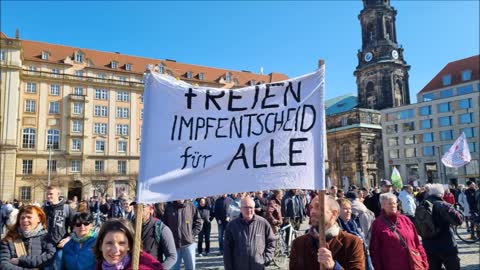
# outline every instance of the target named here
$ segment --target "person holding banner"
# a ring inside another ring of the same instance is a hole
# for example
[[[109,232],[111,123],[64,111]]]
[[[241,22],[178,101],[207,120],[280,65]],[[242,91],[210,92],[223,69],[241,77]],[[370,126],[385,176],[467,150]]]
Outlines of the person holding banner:
[[[365,258],[362,240],[354,235],[341,231],[340,227],[337,222],[340,210],[340,206],[334,199],[329,196],[325,197],[325,214],[323,222],[325,223],[325,234],[327,243],[327,247],[319,247],[319,236],[318,232],[320,208],[318,195],[312,200],[311,217],[311,227],[308,233],[297,238],[293,241],[290,255],[289,270],[320,269],[320,263],[327,269],[365,270]]]
[[[241,200],[241,213],[239,217],[228,223],[225,233],[224,252],[224,262],[225,270],[261,270],[272,261],[275,249],[275,237],[271,227],[267,220],[255,214],[254,210],[255,204],[251,197],[246,197]]]
[[[114,270],[118,269],[127,270],[132,270],[132,261],[134,241],[134,235],[131,223],[127,220],[114,218],[103,223],[98,235],[98,237],[93,249],[96,259],[96,270]],[[133,270],[162,270],[164,269],[160,262],[151,255],[146,252],[140,251],[140,256],[138,268]]]

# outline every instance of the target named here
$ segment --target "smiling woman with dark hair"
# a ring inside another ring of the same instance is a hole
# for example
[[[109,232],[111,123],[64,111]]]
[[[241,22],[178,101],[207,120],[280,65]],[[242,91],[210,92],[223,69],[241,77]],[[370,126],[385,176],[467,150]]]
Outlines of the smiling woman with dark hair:
[[[71,240],[64,246],[63,250],[62,265],[64,269],[73,270],[89,270],[94,269],[95,263],[95,257],[92,251],[92,247],[94,246],[96,239],[96,234],[93,230],[93,216],[89,213],[78,213],[74,216],[72,221],[73,225],[73,232],[71,235]]]
[[[130,222],[124,219],[112,219],[103,223],[98,235],[96,243],[93,248],[93,251],[97,261],[95,270],[114,270],[118,269],[127,270],[132,270],[131,262],[134,240],[134,234]],[[140,254],[140,262],[137,270],[162,270],[163,268],[160,262],[148,253],[141,251]]]
[[[46,223],[46,216],[40,207],[32,205],[28,205],[22,207],[19,211],[16,222],[7,233],[5,237],[1,242],[0,247],[0,269],[4,270],[17,269],[43,269],[50,264],[55,252],[54,245],[47,240]]]

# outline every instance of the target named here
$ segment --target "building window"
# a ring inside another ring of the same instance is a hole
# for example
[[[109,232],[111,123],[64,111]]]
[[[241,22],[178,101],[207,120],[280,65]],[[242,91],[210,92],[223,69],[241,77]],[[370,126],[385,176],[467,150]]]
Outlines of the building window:
[[[473,121],[473,113],[465,113],[467,114],[463,114],[459,115],[459,123],[461,124],[465,124],[472,123]]]
[[[434,137],[433,133],[424,133],[423,136],[423,141],[424,143],[428,142],[432,142],[434,141]]]
[[[0,50],[0,61],[5,61],[6,59],[6,51],[4,50]]]
[[[126,161],[118,161],[118,164],[117,169],[119,174],[125,175],[126,173]]]
[[[59,107],[60,109],[60,106],[59,102],[50,102],[49,105],[49,114],[59,114],[60,112]]]
[[[429,104],[428,106],[424,106],[419,108],[419,115],[423,116],[430,115],[431,115],[431,107]]]
[[[95,160],[95,172],[98,173],[103,173],[104,171],[104,161],[102,160]]]
[[[187,72],[186,75],[187,79],[192,79],[193,75],[191,71]]]
[[[23,128],[22,148],[28,149],[32,149],[35,148],[36,140],[36,130],[32,128],[25,128],[24,130]]]
[[[73,102],[73,114],[74,114],[78,115],[83,113],[83,105],[84,104],[75,102],[74,104]]]
[[[59,96],[60,94],[60,85],[56,84],[51,84],[50,87],[50,95]]]
[[[405,136],[404,139],[404,144],[407,145],[416,144],[416,136],[414,135],[408,135],[410,136]]]
[[[435,94],[433,93],[427,93],[429,94],[424,94],[423,96],[423,100],[424,102],[429,101],[431,101],[435,99]]]
[[[97,117],[107,117],[108,113],[108,109],[107,106],[103,106],[95,105],[94,108],[94,116]]]
[[[54,68],[50,71],[52,72],[52,76],[55,78],[59,78],[60,76],[60,70],[56,68]]]
[[[447,140],[452,140],[453,138],[453,130],[443,130],[445,131],[440,131],[440,140],[444,141]]]
[[[471,108],[472,99],[470,98],[466,98],[468,99],[463,99],[458,101],[458,108],[461,109],[467,109]]]
[[[225,81],[228,83],[230,83],[232,79],[231,76],[231,75],[228,71],[225,76]]]
[[[72,139],[72,148],[71,146],[72,151],[80,151],[81,149],[81,140],[79,139]]]
[[[391,150],[390,149],[389,154],[390,159],[398,159],[399,157],[399,150],[397,149],[393,149],[395,150]]]
[[[33,168],[33,160],[22,160],[22,173],[25,174],[32,174]]]
[[[348,124],[348,118],[346,117],[342,117],[341,120],[341,125],[343,126],[347,126]]]
[[[20,188],[20,200],[23,201],[31,201],[31,187],[29,186],[23,186],[21,187]]]
[[[105,141],[103,140],[96,140],[95,143],[95,148],[96,152],[104,152],[105,150]]]
[[[119,135],[128,136],[129,132],[129,125],[127,125],[117,124],[116,127],[116,134]]]
[[[76,173],[80,172],[81,168],[81,161],[79,160],[71,160],[71,172],[75,172]]]
[[[416,148],[406,148],[405,151],[405,157],[407,158],[416,157]]]
[[[102,73],[98,73],[97,76],[97,78],[102,80],[106,79],[106,75]]]
[[[452,124],[452,117],[450,116],[446,116],[444,117],[440,117],[438,118],[439,124],[440,127],[449,126],[453,125]]]
[[[420,120],[420,129],[427,129],[432,128],[432,119],[423,119],[425,120]]]
[[[124,102],[128,102],[130,100],[130,96],[128,91],[117,91],[117,101]]]
[[[142,95],[144,94],[140,95],[140,102],[143,103],[144,103],[144,95]]]
[[[82,131],[82,124],[80,120],[75,120],[73,121],[72,122],[72,132],[78,133]]]
[[[122,153],[127,151],[127,141],[118,141],[117,150],[118,152],[122,152]]]
[[[469,127],[461,129],[461,132],[465,133],[466,138],[469,138],[476,137],[475,130],[475,128],[473,127]]]
[[[25,112],[34,113],[35,113],[36,109],[36,101],[34,100],[25,100]]]
[[[128,63],[126,65],[125,63],[125,68],[127,71],[131,71],[132,67],[132,65]]]
[[[402,124],[403,132],[405,132],[414,131],[415,129],[415,122],[411,121],[413,122],[407,122]]]
[[[198,76],[199,80],[204,80],[205,78],[205,74],[203,73],[199,73]]]
[[[434,156],[435,154],[435,150],[434,146],[426,146],[424,147],[423,148],[423,156]]]
[[[163,73],[161,74],[165,73],[165,66],[162,64],[161,63],[158,67],[159,69],[159,73]]]
[[[454,96],[453,95],[453,89],[448,89],[440,91],[440,98],[445,98]]]
[[[255,80],[251,80],[250,83],[251,87],[252,86],[256,85],[256,81]]]
[[[77,52],[75,56],[75,61],[79,63],[82,63],[83,61],[83,54],[79,52]]]
[[[54,172],[56,172],[57,168],[57,160],[47,160],[47,171]]]
[[[111,68],[116,69],[118,65],[118,62],[114,61],[111,61]]]
[[[392,138],[388,138],[388,145],[391,146],[398,146],[399,142],[398,144],[398,137],[390,137]]]
[[[94,123],[94,134],[98,134],[105,135],[107,134],[107,123]]]
[[[49,54],[48,52],[44,51],[42,51],[41,58],[43,60],[48,60]]]
[[[140,119],[143,119],[143,115],[144,109],[141,109],[140,114]]]
[[[398,125],[396,124],[392,124],[394,125],[387,125],[386,129],[386,133],[389,134],[396,134],[398,131]]]
[[[75,76],[79,77],[83,77],[83,70],[76,70],[75,72]]]
[[[83,95],[83,88],[81,87],[75,87],[74,90],[74,95]]]
[[[451,110],[451,103],[449,102],[444,102],[446,103],[441,103],[437,105],[438,114],[439,113],[443,113],[452,111]]]
[[[469,150],[472,154],[473,153],[478,151],[478,144],[475,142],[470,142],[468,144]]]
[[[462,77],[462,81],[466,81],[471,80],[472,71],[470,70],[465,70],[460,74],[462,74],[461,77]]]
[[[409,119],[415,117],[415,113],[414,109],[410,109],[408,110],[400,111],[398,115],[399,119],[401,120],[405,119]]]
[[[95,92],[95,99],[104,100],[106,100],[108,97],[107,90],[103,89],[96,89]]]
[[[451,75],[449,74],[445,75],[442,78],[442,82],[443,86],[446,86],[451,84]]]
[[[116,117],[119,118],[129,118],[129,108],[121,107],[117,107],[117,112]]]
[[[37,71],[37,67],[33,65],[30,65],[28,68],[29,71]]]
[[[457,95],[461,95],[466,94],[473,93],[473,85],[471,84],[469,85],[468,85],[460,87],[457,88]]]
[[[443,154],[447,152],[448,152],[452,145],[453,144],[448,144],[446,145],[442,145],[442,152],[439,154]]]
[[[60,131],[56,129],[49,129],[47,132],[47,150],[48,148],[55,149],[59,150],[60,135]]]
[[[32,82],[27,82],[26,87],[26,93],[36,93],[37,91],[37,84]]]

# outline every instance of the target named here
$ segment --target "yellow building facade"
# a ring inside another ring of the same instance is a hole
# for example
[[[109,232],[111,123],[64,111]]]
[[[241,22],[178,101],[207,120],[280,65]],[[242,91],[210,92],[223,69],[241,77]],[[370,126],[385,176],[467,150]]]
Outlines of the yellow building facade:
[[[14,199],[30,202],[42,202],[49,183],[61,186],[62,194],[68,197],[88,197],[106,194],[115,197],[124,191],[134,196],[138,176],[143,112],[143,76],[147,67],[196,85],[223,88],[234,88],[288,79],[284,74],[272,73],[266,75],[179,63],[173,60],[152,59],[46,43],[6,37],[2,32],[0,54],[1,80],[0,105],[0,199],[10,201]]]

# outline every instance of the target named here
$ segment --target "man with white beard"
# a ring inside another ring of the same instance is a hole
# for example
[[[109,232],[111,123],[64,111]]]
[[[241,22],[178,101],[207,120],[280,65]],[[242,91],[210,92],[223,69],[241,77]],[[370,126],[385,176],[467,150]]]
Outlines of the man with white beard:
[[[365,258],[362,240],[354,235],[341,231],[337,221],[340,208],[337,202],[333,199],[327,196],[325,199],[325,220],[321,221],[325,223],[325,232],[327,247],[319,247],[318,231],[319,217],[319,202],[317,197],[312,200],[311,219],[311,227],[308,233],[302,236],[297,238],[293,241],[290,255],[289,270],[318,269],[321,263],[327,269],[338,269],[361,270],[365,269]]]

